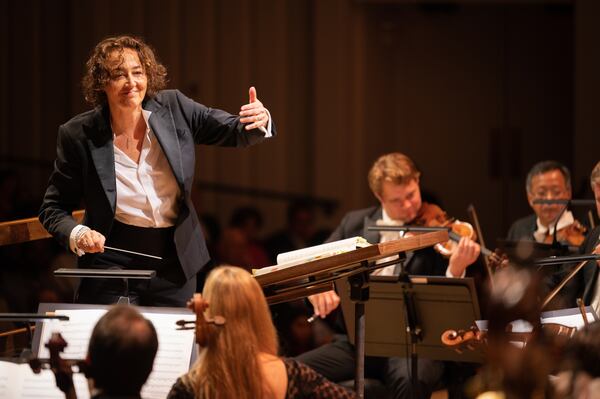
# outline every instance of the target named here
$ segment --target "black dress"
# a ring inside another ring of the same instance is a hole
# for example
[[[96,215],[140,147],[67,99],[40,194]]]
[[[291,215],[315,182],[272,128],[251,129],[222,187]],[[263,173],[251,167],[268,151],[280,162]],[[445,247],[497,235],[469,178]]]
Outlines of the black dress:
[[[283,358],[288,378],[288,382],[286,394],[286,399],[351,399],[358,398],[357,394],[331,382],[307,366],[295,360]],[[194,399],[194,394],[192,389],[183,383],[180,377],[173,386],[167,398],[170,399]]]

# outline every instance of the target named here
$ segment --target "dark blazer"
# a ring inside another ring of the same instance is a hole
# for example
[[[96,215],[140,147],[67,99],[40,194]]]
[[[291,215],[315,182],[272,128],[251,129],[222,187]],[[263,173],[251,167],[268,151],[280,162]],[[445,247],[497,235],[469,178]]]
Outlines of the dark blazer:
[[[537,229],[537,224],[536,222],[537,218],[536,214],[532,214],[528,216],[520,219],[519,219],[512,224],[507,235],[507,239],[512,241],[529,240],[535,241],[534,233]]]
[[[595,261],[588,261],[582,269],[575,276],[572,281],[567,284],[564,289],[568,297],[569,307],[575,307],[577,298],[582,297],[585,305],[590,305],[598,277],[599,267]],[[590,254],[600,242],[600,226],[598,226],[589,233],[580,248],[580,254]],[[571,269],[574,265],[570,265],[565,274]]]
[[[367,227],[376,225],[377,220],[382,218],[382,208],[379,206],[349,212],[342,220],[340,224],[327,240],[329,242],[349,238],[356,236],[362,236],[370,243],[374,244],[379,242],[380,233],[376,231],[369,231]],[[432,246],[414,252],[412,256],[406,264],[407,273],[414,275],[445,276],[448,260],[434,250]]]
[[[81,114],[59,127],[57,142],[57,158],[39,214],[39,219],[47,230],[65,247],[69,248],[69,235],[77,223],[71,216],[71,212],[80,206],[82,199],[86,210],[83,224],[109,237],[114,220],[116,197],[116,183],[113,138],[108,107],[104,106]],[[211,109],[188,98],[176,90],[166,90],[158,93],[156,97],[144,100],[142,108],[151,112],[149,124],[167,158],[181,191],[181,196],[178,203],[179,213],[175,226],[174,239],[179,260],[188,279],[197,273],[210,259],[198,218],[191,201],[191,193],[194,182],[195,162],[195,144],[243,147],[257,143],[265,139],[261,130],[246,131],[238,117],[216,109]],[[87,254],[79,259],[79,265],[93,265],[95,254]],[[271,132],[275,134],[274,123]]]

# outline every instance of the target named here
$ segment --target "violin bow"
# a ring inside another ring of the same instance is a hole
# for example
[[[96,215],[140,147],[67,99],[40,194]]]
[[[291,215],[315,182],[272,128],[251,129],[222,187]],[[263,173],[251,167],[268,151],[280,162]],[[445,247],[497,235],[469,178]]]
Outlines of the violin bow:
[[[474,224],[479,241],[480,245],[484,248],[486,248],[484,239],[477,214],[475,208],[473,204],[469,204],[467,208],[467,212],[468,212]],[[494,282],[492,276],[493,276],[488,257],[482,255],[486,269],[488,273],[490,282],[490,286],[493,290],[494,286]]]
[[[590,324],[589,323],[586,312],[585,305],[582,298],[577,298],[576,302],[580,311],[581,314],[584,322],[584,326],[588,326]]]

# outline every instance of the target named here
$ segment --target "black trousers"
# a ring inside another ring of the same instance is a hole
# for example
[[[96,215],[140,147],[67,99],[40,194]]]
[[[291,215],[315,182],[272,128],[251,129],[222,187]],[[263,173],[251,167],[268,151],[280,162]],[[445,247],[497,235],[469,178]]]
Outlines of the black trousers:
[[[133,269],[154,270],[158,273],[151,280],[127,279],[98,279],[84,278],[81,282],[75,297],[75,303],[106,304],[116,303],[121,296],[128,296],[132,304],[143,306],[162,306],[183,307],[192,296],[196,289],[196,277],[186,279],[178,259],[173,238],[174,228],[144,228],[128,225],[115,221],[110,235],[105,242],[107,246],[158,256],[163,259],[157,259],[131,254],[109,250],[95,256],[91,268],[108,269]]]
[[[410,372],[411,368],[409,358],[390,357],[391,358],[365,356],[365,377],[380,380],[388,390],[392,398],[399,399],[429,398],[434,390],[440,389],[443,385],[442,380],[444,372],[444,362],[418,358],[418,387],[412,385]],[[300,355],[296,359],[304,363],[328,379],[334,382],[340,382],[353,379],[355,371],[355,348],[348,340],[346,335],[337,335],[335,341],[331,343]]]

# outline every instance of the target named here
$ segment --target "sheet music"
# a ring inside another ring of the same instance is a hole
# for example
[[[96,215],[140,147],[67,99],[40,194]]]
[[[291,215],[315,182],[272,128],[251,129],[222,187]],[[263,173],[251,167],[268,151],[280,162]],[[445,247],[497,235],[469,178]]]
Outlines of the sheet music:
[[[189,364],[194,344],[194,330],[177,330],[176,321],[184,318],[192,319],[196,316],[191,313],[187,314],[173,314],[142,312],[143,316],[152,322],[157,332],[159,342],[159,346],[152,373],[142,390],[142,397],[150,399],[162,399],[166,397],[170,389],[179,376],[186,373],[189,369]],[[47,322],[43,323],[40,348],[38,356],[43,359],[49,357],[48,349],[42,344],[47,343],[53,331],[61,332],[68,344],[64,352],[63,358],[76,359],[82,359],[86,356],[90,337],[94,326],[107,309],[56,309],[56,314],[69,316],[70,320],[66,322]]]
[[[545,312],[541,314],[541,324],[555,323],[570,327],[582,328],[585,324],[579,308],[572,308],[555,311]],[[516,320],[511,322],[512,332],[532,332],[533,327],[530,323],[524,320]],[[476,324],[480,331],[485,331],[488,327],[488,320],[477,320]],[[586,315],[589,322],[591,323],[595,321],[596,317],[589,305],[586,309]]]
[[[35,374],[28,364],[18,364],[2,361],[0,363],[0,399],[64,399],[65,394],[57,388],[54,374],[49,370],[42,370],[40,374]],[[73,377],[74,384],[78,399],[89,399],[90,396],[86,378],[81,374],[75,373]]]
[[[279,254],[277,257],[277,264],[288,263],[294,261],[310,261],[322,257],[331,256],[340,253],[354,250],[358,247],[368,246],[369,244],[364,238],[356,236],[351,238],[341,240],[297,250]]]
[[[93,329],[98,320],[106,313],[107,309],[71,309],[67,310],[55,310],[56,315],[65,315],[69,317],[69,321],[50,321],[44,322],[42,326],[41,343],[38,353],[38,357],[43,358],[49,358],[49,352],[45,345],[49,340],[53,332],[60,332],[67,343],[67,346],[61,356],[66,359],[85,359],[87,352],[89,340]]]
[[[253,275],[257,276],[305,263],[317,259],[331,256],[345,252],[349,252],[358,248],[365,247],[370,245],[364,238],[356,236],[351,238],[328,243],[288,252],[277,255],[277,264],[272,266],[265,267],[258,269],[253,269]]]
[[[177,330],[176,321],[186,318],[193,319],[195,315],[148,313],[141,313],[153,323],[158,334],[159,346],[153,369],[147,382],[142,389],[142,397],[152,399],[162,399],[166,397],[172,386],[180,376],[188,372],[191,355],[194,348],[194,330]]]

